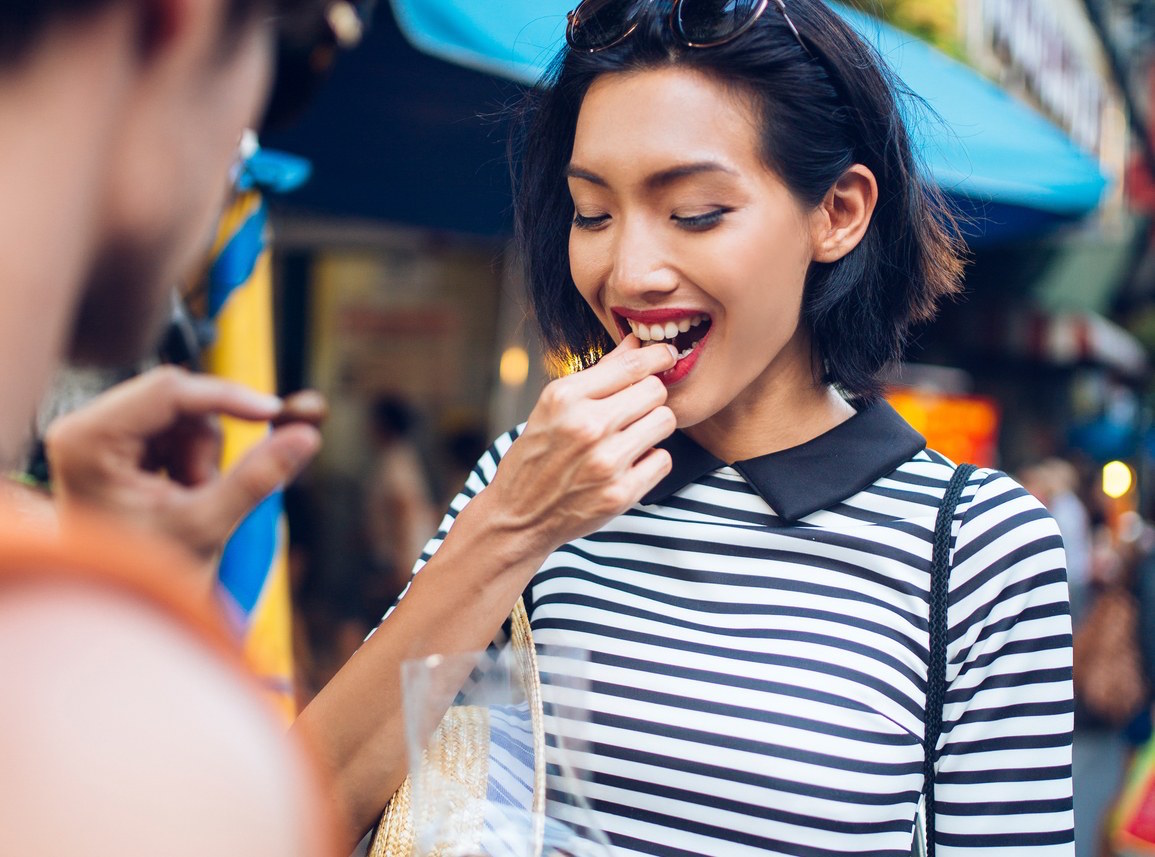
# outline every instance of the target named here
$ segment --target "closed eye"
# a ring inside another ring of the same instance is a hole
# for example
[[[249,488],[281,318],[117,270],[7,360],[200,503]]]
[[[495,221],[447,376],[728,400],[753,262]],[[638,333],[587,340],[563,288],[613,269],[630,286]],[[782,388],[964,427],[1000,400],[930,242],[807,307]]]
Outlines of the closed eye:
[[[572,223],[575,228],[585,230],[590,230],[595,229],[609,221],[609,215],[605,214],[592,216],[585,216],[575,212]]]
[[[687,216],[671,215],[671,219],[681,228],[691,231],[706,231],[716,226],[723,220],[724,216],[734,210],[727,208],[719,208],[714,210],[697,215]]]

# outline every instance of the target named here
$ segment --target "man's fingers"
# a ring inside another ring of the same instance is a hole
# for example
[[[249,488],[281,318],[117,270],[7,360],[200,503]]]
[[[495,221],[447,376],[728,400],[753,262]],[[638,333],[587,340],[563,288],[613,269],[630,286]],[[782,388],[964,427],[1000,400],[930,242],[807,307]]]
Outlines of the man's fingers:
[[[603,398],[618,392],[647,377],[667,370],[673,367],[676,361],[676,353],[673,347],[668,345],[643,346],[631,333],[615,349],[604,356],[597,365],[578,373],[565,379],[578,394],[593,398]]]
[[[196,492],[195,502],[208,530],[217,531],[222,537],[272,492],[297,476],[313,458],[320,447],[322,437],[315,427],[297,423],[277,429],[266,439],[250,450],[230,469],[217,479]]]
[[[181,417],[198,417],[217,413],[253,420],[269,420],[280,410],[281,402],[277,397],[256,392],[241,384],[207,375],[190,373],[177,367],[165,366],[152,370],[113,388],[95,399],[75,414],[77,418],[97,422],[113,433],[121,432],[146,437],[174,425]]]
[[[222,444],[222,437],[219,421],[210,416],[180,418],[174,426],[149,442],[146,462],[154,469],[162,470],[172,479],[186,486],[194,487],[210,481],[218,475]]]

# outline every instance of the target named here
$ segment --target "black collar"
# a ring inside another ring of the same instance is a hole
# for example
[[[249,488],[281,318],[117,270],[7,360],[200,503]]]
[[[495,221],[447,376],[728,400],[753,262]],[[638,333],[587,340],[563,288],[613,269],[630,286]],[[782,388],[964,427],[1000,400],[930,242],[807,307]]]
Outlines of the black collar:
[[[781,518],[798,520],[821,509],[829,508],[854,495],[888,474],[925,447],[925,439],[900,417],[889,404],[881,400],[864,407],[849,419],[823,434],[801,445],[736,463],[732,465]],[[679,430],[660,444],[673,458],[673,470],[641,500],[646,504],[662,502],[690,483],[726,465]]]

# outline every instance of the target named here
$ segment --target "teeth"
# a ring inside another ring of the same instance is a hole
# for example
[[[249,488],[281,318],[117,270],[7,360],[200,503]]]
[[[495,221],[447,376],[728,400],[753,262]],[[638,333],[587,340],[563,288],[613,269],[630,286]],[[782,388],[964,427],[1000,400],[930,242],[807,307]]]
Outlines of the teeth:
[[[661,341],[672,340],[680,333],[688,332],[692,327],[700,326],[709,317],[703,314],[684,318],[676,322],[672,321],[661,324],[645,324],[631,319],[627,319],[630,328],[640,341]]]

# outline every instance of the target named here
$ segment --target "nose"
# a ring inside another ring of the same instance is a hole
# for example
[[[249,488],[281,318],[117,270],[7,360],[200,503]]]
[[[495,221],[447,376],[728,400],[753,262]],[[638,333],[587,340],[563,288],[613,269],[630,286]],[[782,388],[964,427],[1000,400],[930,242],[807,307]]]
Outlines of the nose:
[[[616,234],[611,259],[612,267],[608,281],[610,291],[617,296],[639,299],[653,299],[669,293],[676,289],[678,282],[670,252],[672,248],[668,247],[660,231],[656,226],[638,218],[626,220]]]

